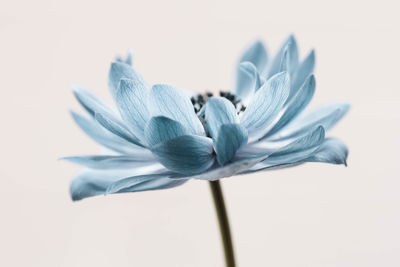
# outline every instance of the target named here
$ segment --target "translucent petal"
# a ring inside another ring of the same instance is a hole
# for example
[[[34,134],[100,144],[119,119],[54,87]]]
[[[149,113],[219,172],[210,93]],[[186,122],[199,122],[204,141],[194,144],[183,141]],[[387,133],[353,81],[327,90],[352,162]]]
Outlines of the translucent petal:
[[[240,59],[239,63],[247,61],[250,62],[257,68],[260,73],[264,73],[268,58],[266,49],[264,45],[261,41],[257,40],[248,47],[245,51]]]
[[[263,137],[268,131],[272,127],[271,123],[274,121],[281,110],[288,96],[290,89],[290,82],[288,74],[284,73],[280,73],[269,79],[261,88],[261,89],[257,91],[249,105],[246,109],[241,120],[241,125],[248,130],[249,142],[255,141]]]
[[[315,79],[313,75],[310,75],[304,83],[302,87],[297,91],[296,95],[291,98],[285,105],[284,111],[278,122],[274,126],[268,133],[265,137],[271,136],[277,132],[281,129],[300,114],[310,102],[314,94],[315,90]]]
[[[147,88],[142,86],[134,80],[125,79],[121,79],[118,91],[116,95],[116,102],[123,120],[129,125],[135,136],[139,139],[144,142],[144,129],[146,124],[150,117],[146,104],[146,100],[149,92]]]
[[[66,160],[73,163],[85,166],[89,168],[96,169],[126,169],[153,165],[157,162],[153,155],[148,151],[140,154],[126,156],[126,155],[117,156],[113,155],[93,155],[73,156],[61,158],[61,160]]]
[[[121,79],[127,79],[132,80],[135,85],[137,89],[136,90],[144,91],[145,89],[149,90],[150,86],[145,82],[141,75],[134,70],[130,65],[120,62],[113,62],[111,65],[109,73],[109,78],[108,82],[109,86],[112,96],[116,99],[119,84]]]
[[[117,121],[112,117],[110,117],[106,114],[95,113],[95,117],[96,121],[98,121],[101,125],[112,133],[126,140],[127,141],[139,146],[143,146],[138,138],[135,137],[133,133],[129,132],[131,131],[125,127],[121,122]]]
[[[134,170],[84,170],[75,177],[71,183],[70,188],[70,192],[72,200],[77,201],[85,198],[103,194],[106,194],[107,189],[110,185],[119,180],[136,175],[145,175],[146,172],[138,172]],[[119,193],[134,191],[155,190],[164,188],[159,188],[156,184],[150,185],[145,188],[129,188],[125,190],[120,191]],[[147,173],[147,175],[151,175],[151,169]]]
[[[267,77],[269,78],[278,73],[281,67],[282,59],[283,55],[284,57],[285,50],[288,46],[289,50],[289,59],[291,67],[291,68],[295,69],[297,67],[298,63],[298,53],[297,44],[295,39],[293,35],[290,35],[287,39],[282,45],[280,49],[273,59],[271,64],[269,68]],[[290,46],[287,45],[290,44]]]
[[[71,114],[75,122],[88,136],[101,145],[114,151],[122,153],[132,153],[136,152],[139,147],[133,144],[128,142],[103,128],[98,122],[93,119],[83,116],[75,112],[71,111]]]
[[[148,107],[152,116],[164,116],[179,122],[188,130],[190,134],[199,135],[206,135],[203,127],[195,112],[192,104],[189,97],[182,91],[170,85],[159,84],[152,87],[148,103]]]
[[[292,138],[304,134],[309,128],[313,128],[318,125],[322,125],[326,131],[331,128],[346,114],[349,109],[349,104],[341,102],[335,102],[337,103],[332,103],[326,106],[321,107],[307,114],[303,115],[299,117],[294,120],[275,135],[270,137],[273,139]]]
[[[188,180],[184,180],[170,179],[168,173],[159,174],[139,176],[135,176],[122,179],[113,183],[108,186],[106,194],[111,194],[123,192],[130,192],[145,191],[158,189],[166,189],[175,187],[181,185]]]
[[[234,92],[235,96],[242,101],[246,101],[248,97],[255,93],[254,92],[260,88],[262,82],[259,74],[255,66],[250,62],[243,62],[239,64],[237,72],[237,77],[236,86]]]

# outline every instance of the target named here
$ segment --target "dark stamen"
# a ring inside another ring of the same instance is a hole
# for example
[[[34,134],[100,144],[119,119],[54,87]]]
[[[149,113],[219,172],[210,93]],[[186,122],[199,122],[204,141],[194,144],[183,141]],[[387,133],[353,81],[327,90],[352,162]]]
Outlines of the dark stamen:
[[[206,94],[199,94],[192,97],[191,96],[191,101],[193,105],[194,109],[196,113],[199,113],[202,107],[205,105],[209,98],[213,97],[213,93],[209,92],[204,93]],[[237,99],[235,95],[229,92],[224,91],[220,91],[219,94],[220,97],[223,97],[227,99],[233,104],[236,109],[238,114],[245,111],[246,107],[243,104],[240,99]]]

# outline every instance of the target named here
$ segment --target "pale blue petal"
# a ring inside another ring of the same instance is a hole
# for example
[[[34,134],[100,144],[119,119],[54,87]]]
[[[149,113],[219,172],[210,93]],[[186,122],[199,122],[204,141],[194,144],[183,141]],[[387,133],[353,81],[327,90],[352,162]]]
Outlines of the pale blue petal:
[[[147,145],[150,147],[177,137],[184,135],[188,133],[184,126],[180,123],[166,117],[160,116],[152,117],[148,122],[145,129],[145,134]]]
[[[67,160],[67,161],[94,169],[122,169],[135,168],[153,165],[157,162],[153,155],[148,151],[139,154],[126,156],[126,155],[117,156],[111,155],[95,155],[73,156],[61,158],[61,160]]]
[[[159,84],[152,87],[148,103],[148,107],[152,116],[164,116],[179,122],[188,130],[190,134],[199,135],[205,135],[205,132],[201,122],[200,121],[195,112],[192,104],[189,97],[182,91],[170,85],[163,84]]]
[[[117,95],[119,84],[121,79],[128,79],[132,80],[135,86],[135,90],[145,91],[146,89],[149,90],[150,86],[145,82],[141,75],[134,70],[130,65],[120,62],[113,62],[111,65],[109,73],[109,78],[108,82],[111,93],[114,98],[115,99]]]
[[[243,62],[238,65],[237,76],[236,86],[234,92],[234,93],[237,98],[241,100],[246,100],[250,96],[257,90],[260,88],[262,82],[259,74],[255,66],[250,62]]]
[[[304,134],[309,128],[313,128],[318,125],[322,125],[326,131],[331,128],[346,114],[349,109],[349,104],[341,102],[336,102],[322,107],[315,110],[303,116],[298,117],[280,131],[275,135],[270,138],[274,139],[289,138]]]
[[[266,157],[260,157],[258,158],[249,158],[239,159],[232,162],[223,166],[216,164],[210,169],[199,174],[193,175],[179,175],[171,176],[171,178],[178,179],[185,179],[183,180],[192,179],[207,180],[211,181],[216,180],[227,177],[230,177],[247,170],[261,161]]]
[[[201,173],[211,167],[214,162],[213,147],[211,138],[193,135],[184,135],[159,144],[150,149],[160,162],[167,168],[172,171],[184,174],[190,174]]]
[[[127,65],[132,66],[132,62],[133,54],[132,50],[128,50],[127,55],[124,57],[118,56],[116,57],[116,61],[127,64]]]
[[[271,165],[270,158],[273,158],[275,164],[288,164],[299,159],[304,159],[308,157],[316,150],[322,142],[324,137],[324,132],[322,127],[318,127],[318,128],[310,132],[304,136],[294,141],[280,149],[276,149],[273,157],[271,151],[266,151],[264,155],[261,153],[257,153],[257,155],[252,155],[248,154],[244,157],[235,156],[234,161],[224,166],[215,165],[208,170],[202,173],[194,175],[177,175],[171,178],[180,179],[189,179],[214,180],[226,177],[230,177],[239,173],[244,174],[244,173],[253,172],[252,169],[257,166],[257,170]],[[261,162],[267,162],[262,164]]]
[[[290,82],[288,74],[284,73],[280,73],[269,79],[261,88],[261,89],[257,91],[252,100],[246,109],[241,120],[241,125],[248,130],[249,142],[256,141],[264,136],[272,126],[272,122],[274,121],[284,105],[289,94],[290,88]]]
[[[347,162],[348,150],[346,146],[341,140],[333,138],[329,138],[324,141],[324,142],[312,156],[307,159],[306,160],[306,161],[311,162],[321,162],[335,164],[343,164],[347,167]]]
[[[133,133],[129,132],[131,131],[125,127],[120,121],[116,120],[112,117],[108,116],[108,114],[95,113],[95,117],[96,121],[98,121],[101,125],[112,133],[126,140],[127,141],[139,146],[143,146],[139,140],[135,137]]]
[[[292,80],[292,89],[291,96],[295,95],[296,91],[300,88],[308,77],[313,73],[315,64],[315,53],[313,49],[309,54],[302,62],[296,70],[294,74],[294,78]]]
[[[302,112],[309,103],[314,95],[315,89],[315,79],[313,75],[310,75],[307,79],[302,86],[297,92],[285,105],[284,111],[278,122],[274,126],[268,133],[266,137],[273,135],[285,126]]]
[[[235,154],[238,149],[247,143],[248,138],[247,131],[244,127],[238,124],[223,124],[218,131],[218,136],[215,141],[214,146],[217,156],[218,163],[221,165],[225,165],[227,162],[231,161]]]
[[[261,41],[257,40],[248,47],[243,54],[239,62],[243,62],[247,61],[252,63],[258,70],[260,73],[264,73],[268,58],[266,49],[264,45]]]
[[[298,63],[298,50],[296,41],[293,35],[290,35],[287,40],[283,43],[280,49],[276,55],[275,56],[269,68],[267,77],[269,78],[271,77],[280,71],[281,66],[283,57],[286,49],[288,48],[288,53],[291,71],[295,69],[297,67]]]
[[[265,159],[261,162],[251,168],[247,171],[243,172],[243,174],[262,170],[273,167],[282,166],[289,166],[301,163],[314,154],[324,142],[325,134],[324,128],[320,126],[315,129],[310,131],[303,136],[295,140],[289,144],[273,153],[272,153]]]
[[[99,195],[106,194],[107,188],[112,184],[119,180],[136,175],[143,175],[145,174],[135,174],[138,173],[134,170],[84,170],[75,177],[71,183],[70,188],[70,192],[72,200],[77,201],[85,198]],[[144,191],[133,188],[127,188],[126,190],[122,190],[118,193],[131,192],[128,190],[137,191]],[[154,190],[159,189],[155,184],[153,187],[149,186],[145,190]]]
[[[206,104],[205,115],[207,129],[214,141],[214,147],[217,155],[217,159],[220,164],[224,165],[233,158],[237,150],[242,146],[247,143],[247,130],[242,126],[238,124],[239,120],[236,110],[232,103],[225,98],[218,98],[210,98]]]
[[[186,182],[187,180],[170,179],[168,173],[164,173],[160,174],[147,175],[139,176],[135,176],[122,179],[113,183],[108,186],[106,194],[111,194],[125,192],[133,192],[164,189],[167,189],[179,186]]]
[[[236,110],[234,106],[228,99],[221,97],[212,97],[207,101],[205,109],[205,116],[206,124],[208,131],[213,139],[217,139],[219,128],[224,124],[234,123],[238,123],[239,119]]]
[[[128,124],[136,137],[142,141],[146,140],[145,139],[144,134],[144,129],[147,122],[150,118],[146,102],[149,92],[148,88],[143,86],[135,80],[121,79],[120,82],[118,92],[116,95],[116,102],[123,120]]]
[[[116,116],[115,112],[104,102],[99,98],[93,94],[87,89],[83,87],[76,85],[72,85],[74,95],[82,106],[83,106],[88,113],[94,117],[95,113],[100,113],[107,114],[110,116]]]
[[[101,145],[110,149],[117,152],[124,153],[131,153],[136,151],[138,147],[133,144],[128,142],[103,128],[98,122],[91,118],[88,118],[72,111],[71,110],[71,114],[75,122],[88,136]]]

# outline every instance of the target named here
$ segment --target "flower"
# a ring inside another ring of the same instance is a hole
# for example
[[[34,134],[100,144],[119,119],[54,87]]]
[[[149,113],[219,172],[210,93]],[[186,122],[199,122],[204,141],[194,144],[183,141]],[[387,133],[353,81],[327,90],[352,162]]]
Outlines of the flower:
[[[109,87],[118,109],[117,112],[87,90],[78,86],[74,86],[74,94],[89,116],[72,112],[72,117],[81,129],[94,140],[110,151],[104,155],[71,156],[63,159],[88,167],[72,181],[70,188],[72,199],[77,200],[101,194],[131,192],[170,188],[181,185],[190,179],[216,180],[222,178],[277,168],[294,166],[308,162],[322,162],[345,165],[348,151],[345,145],[338,139],[325,137],[325,133],[343,117],[349,108],[348,104],[340,102],[327,105],[308,113],[302,113],[313,96],[315,90],[314,65],[314,51],[311,51],[303,61],[299,62],[296,41],[291,35],[272,60],[267,60],[267,52],[261,41],[255,41],[244,53],[237,64],[237,80],[233,92],[221,92],[219,96],[214,96],[210,93],[189,97],[186,92],[171,85],[161,84],[149,86],[142,77],[132,66],[131,54],[125,59],[120,58],[111,64],[109,75]]]

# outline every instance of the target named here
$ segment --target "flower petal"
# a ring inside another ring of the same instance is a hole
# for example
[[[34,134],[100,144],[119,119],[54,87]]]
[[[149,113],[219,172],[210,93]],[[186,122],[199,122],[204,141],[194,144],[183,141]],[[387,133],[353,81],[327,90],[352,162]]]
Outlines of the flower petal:
[[[303,134],[310,128],[316,127],[318,125],[322,125],[326,131],[333,127],[347,112],[349,109],[349,104],[341,102],[336,102],[322,107],[315,110],[303,116],[298,117],[276,134],[270,138],[273,139],[292,138]]]
[[[145,82],[142,76],[133,69],[130,65],[120,62],[113,62],[111,65],[109,73],[109,82],[108,80],[109,87],[112,95],[116,100],[117,92],[119,91],[118,87],[121,79],[127,79],[132,80],[135,85],[135,90],[143,91],[148,90],[149,90],[150,86]]]
[[[236,86],[234,92],[235,96],[240,100],[244,101],[256,91],[260,88],[262,82],[259,74],[255,66],[250,62],[243,62],[239,64],[237,72],[237,77]]]
[[[214,141],[214,146],[219,164],[223,165],[232,159],[239,148],[247,143],[247,130],[242,126],[238,124],[239,119],[235,108],[231,102],[224,98],[216,97],[208,100],[205,111],[205,117],[208,130]]]
[[[185,180],[170,179],[168,173],[164,173],[162,174],[147,175],[139,176],[135,176],[122,179],[113,183],[109,185],[107,189],[106,194],[111,194],[125,192],[130,192],[145,191],[158,189],[167,189],[182,185],[184,183],[188,181]]]
[[[270,124],[274,121],[281,110],[288,96],[290,89],[290,81],[287,73],[280,73],[269,79],[261,88],[261,89],[257,91],[249,105],[246,109],[241,120],[241,125],[248,130],[249,142],[252,142],[261,138],[266,134],[272,125]]]
[[[144,172],[141,173],[134,170],[84,170],[77,175],[72,181],[70,186],[70,190],[71,198],[75,201],[94,196],[104,194],[106,194],[107,188],[112,184],[119,180],[136,175],[144,175]],[[162,189],[166,186],[159,188],[157,184],[150,184],[145,188],[143,187],[138,189],[133,187],[134,188],[127,188],[126,190],[122,190],[117,193],[120,193],[137,191],[152,190]],[[156,179],[161,179],[158,173]],[[149,177],[152,174],[148,174]]]
[[[315,90],[315,80],[314,75],[310,75],[304,83],[302,87],[297,91],[296,95],[291,98],[285,105],[286,107],[282,115],[279,120],[274,126],[268,133],[265,137],[271,136],[277,132],[285,126],[292,120],[300,114],[310,102],[314,94]]]
[[[263,43],[259,40],[257,40],[248,47],[241,57],[239,63],[247,61],[252,63],[257,68],[260,73],[264,73],[266,65],[267,65],[267,58],[268,60],[267,52]]]
[[[139,146],[143,146],[138,138],[135,137],[133,133],[132,133],[120,122],[111,117],[106,114],[96,113],[95,116],[96,121],[98,121],[101,125],[112,133],[126,140],[127,141]]]
[[[132,66],[132,62],[133,54],[132,50],[129,49],[125,57],[118,56],[116,57],[116,61],[127,64],[127,65]]]
[[[180,123],[166,117],[160,116],[152,117],[148,122],[145,129],[145,134],[147,145],[150,147],[177,137],[187,134],[187,131],[184,126]]]
[[[298,53],[297,44],[295,39],[293,35],[290,35],[287,39],[282,45],[280,49],[274,58],[269,68],[267,78],[269,78],[278,73],[281,67],[283,57],[286,49],[288,48],[288,53],[290,65],[292,70],[296,68],[298,64]]]
[[[312,156],[307,159],[306,160],[306,161],[311,162],[322,162],[336,164],[343,164],[347,167],[347,163],[348,149],[344,143],[341,140],[333,138],[329,138],[324,141],[324,142]]]
[[[134,155],[124,156],[104,155],[92,155],[76,156],[64,157],[60,160],[66,160],[73,163],[85,166],[89,168],[96,169],[129,169],[140,167],[153,165],[157,163],[157,162],[153,155],[148,151],[144,151],[146,152]]]
[[[292,89],[291,96],[295,95],[297,91],[304,83],[307,78],[313,73],[315,64],[315,53],[313,49],[297,68],[294,74],[294,78],[292,80]]]
[[[280,166],[289,166],[301,163],[311,156],[320,148],[324,141],[325,136],[325,132],[324,127],[320,126],[313,130],[309,130],[309,132],[301,137],[296,139],[289,144],[282,148],[271,154],[265,159],[261,162],[255,165],[247,171],[243,172],[242,174],[250,173],[263,170],[269,168]]]
[[[224,165],[228,162],[231,161],[235,154],[238,149],[247,143],[248,138],[247,131],[244,127],[238,124],[223,124],[218,131],[218,136],[215,142],[214,147],[217,155],[217,159],[220,165]]]
[[[133,153],[137,151],[137,146],[124,140],[112,133],[103,128],[98,122],[90,118],[81,115],[75,112],[71,111],[71,115],[76,123],[88,136],[101,145],[110,149],[117,152],[124,153]]]
[[[224,124],[233,123],[238,123],[239,119],[236,110],[234,106],[230,101],[225,98],[221,97],[212,97],[207,101],[205,109],[205,113],[206,125],[209,132],[212,137],[216,139],[218,135],[219,128]]]
[[[193,135],[183,135],[159,144],[151,148],[151,150],[161,164],[170,170],[185,174],[193,174],[202,172],[208,169],[214,163],[214,159],[212,141],[210,138]]]
[[[133,132],[136,137],[142,141],[146,140],[145,139],[144,134],[144,129],[147,122],[150,116],[146,104],[146,100],[148,96],[148,89],[140,84],[136,80],[122,79],[121,78],[118,91],[116,95],[116,102],[123,120],[129,125]]]
[[[104,102],[99,98],[92,93],[87,89],[81,86],[76,85],[72,85],[73,91],[74,94],[78,101],[85,109],[88,113],[94,117],[96,113],[100,113],[107,114],[110,116],[114,116],[116,115],[112,109]]]
[[[195,112],[192,104],[189,97],[185,93],[178,89],[170,85],[163,84],[159,84],[153,86],[150,92],[150,97],[148,103],[148,107],[152,116],[164,116],[179,122],[188,130],[190,134],[199,135],[206,135],[203,127]]]

